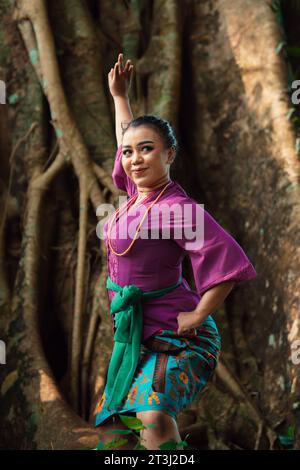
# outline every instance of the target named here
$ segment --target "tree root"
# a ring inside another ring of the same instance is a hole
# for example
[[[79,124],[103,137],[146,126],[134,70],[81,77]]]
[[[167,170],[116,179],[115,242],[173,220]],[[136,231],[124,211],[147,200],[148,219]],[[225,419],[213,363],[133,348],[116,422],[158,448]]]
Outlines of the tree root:
[[[236,399],[243,400],[247,406],[256,423],[258,428],[255,443],[255,450],[259,449],[259,447],[262,436],[263,429],[265,429],[267,435],[269,440],[270,446],[270,450],[274,449],[274,444],[277,438],[277,434],[267,423],[261,412],[254,401],[252,400],[247,391],[243,385],[236,376],[231,370],[226,360],[223,358],[220,359],[216,368],[215,372],[218,378],[228,389],[229,391]]]

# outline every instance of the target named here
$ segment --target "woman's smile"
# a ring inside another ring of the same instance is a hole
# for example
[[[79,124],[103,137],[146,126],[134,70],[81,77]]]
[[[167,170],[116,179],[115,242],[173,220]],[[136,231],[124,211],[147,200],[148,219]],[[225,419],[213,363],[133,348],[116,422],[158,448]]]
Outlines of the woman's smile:
[[[132,173],[135,175],[140,175],[144,174],[144,173],[147,169],[148,168],[145,168],[137,170],[132,170]]]

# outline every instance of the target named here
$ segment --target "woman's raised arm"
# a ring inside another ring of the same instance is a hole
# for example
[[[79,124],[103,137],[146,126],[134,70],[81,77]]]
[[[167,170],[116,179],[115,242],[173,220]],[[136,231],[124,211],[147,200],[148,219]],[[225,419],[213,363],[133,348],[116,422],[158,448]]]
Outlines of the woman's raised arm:
[[[123,65],[123,55],[121,52],[118,56],[118,60],[108,74],[108,79],[110,92],[114,100],[115,110],[115,129],[118,148],[121,144],[122,138],[122,133],[121,122],[127,122],[133,119],[133,115],[131,109],[129,99],[129,93],[133,68],[130,60],[127,60],[125,67]]]

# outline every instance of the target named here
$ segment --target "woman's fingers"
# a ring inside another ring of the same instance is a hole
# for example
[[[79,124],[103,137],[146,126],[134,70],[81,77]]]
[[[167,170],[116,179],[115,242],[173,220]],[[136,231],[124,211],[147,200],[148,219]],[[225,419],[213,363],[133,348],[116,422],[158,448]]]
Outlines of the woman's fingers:
[[[121,74],[130,75],[133,69],[133,64],[132,64],[130,59],[129,58],[126,62],[125,67],[123,67],[123,55],[121,52],[118,56],[118,60],[115,64],[113,68],[110,69],[109,74],[112,78],[114,77],[119,78]]]
[[[123,55],[121,52],[118,57],[118,61],[119,71],[121,74],[123,71]]]
[[[125,69],[127,71],[129,71],[131,66],[131,62],[129,58],[126,62]]]
[[[120,74],[119,71],[119,66],[118,62],[117,62],[114,67],[114,72],[116,77],[118,78]]]

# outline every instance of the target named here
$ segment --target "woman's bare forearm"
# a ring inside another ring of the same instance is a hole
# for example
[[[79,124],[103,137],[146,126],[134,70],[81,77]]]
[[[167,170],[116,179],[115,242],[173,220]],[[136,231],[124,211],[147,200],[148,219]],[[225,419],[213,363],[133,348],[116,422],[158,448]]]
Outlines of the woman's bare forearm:
[[[195,312],[199,320],[199,325],[206,319],[209,314],[213,314],[216,309],[222,304],[234,286],[235,283],[232,281],[225,281],[213,287],[205,292],[201,298],[199,303],[195,309]]]
[[[231,281],[225,281],[207,290],[201,297],[200,301],[196,307],[193,311],[184,312],[180,312],[177,317],[178,327],[177,333],[182,334],[191,329],[200,327],[209,315],[214,313],[214,312],[223,302],[234,286],[235,282]]]
[[[122,140],[122,131],[121,122],[129,121],[133,119],[133,116],[130,105],[129,97],[125,96],[115,96],[114,98],[113,96],[115,108],[115,130],[116,134],[117,144],[118,148],[121,144]]]

